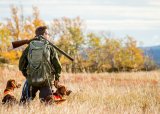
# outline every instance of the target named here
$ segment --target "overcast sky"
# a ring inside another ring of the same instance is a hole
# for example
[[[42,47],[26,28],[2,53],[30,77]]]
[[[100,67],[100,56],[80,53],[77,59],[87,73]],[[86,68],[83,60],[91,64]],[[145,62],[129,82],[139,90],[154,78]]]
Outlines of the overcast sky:
[[[28,16],[32,14],[32,6],[37,6],[40,10],[40,14],[42,19],[48,22],[55,18],[59,18],[64,16],[72,18],[78,16],[79,16],[86,22],[87,28],[88,30],[97,31],[108,31],[112,32],[116,37],[124,38],[127,34],[135,38],[138,42],[143,42],[143,45],[140,43],[142,46],[147,46],[160,45],[160,0],[24,0],[0,0],[0,21],[4,21],[5,16],[6,17],[10,17],[10,6],[12,5],[19,6],[23,6],[24,16]]]

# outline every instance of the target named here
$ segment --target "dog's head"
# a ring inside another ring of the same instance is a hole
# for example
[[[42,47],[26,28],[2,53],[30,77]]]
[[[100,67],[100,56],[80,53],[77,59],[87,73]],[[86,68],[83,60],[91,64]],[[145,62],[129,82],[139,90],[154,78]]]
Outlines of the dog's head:
[[[22,85],[21,84],[17,84],[15,80],[11,79],[7,81],[6,89],[11,89],[18,88]]]
[[[71,90],[67,90],[67,88],[65,86],[61,85],[57,85],[56,88],[57,88],[56,93],[61,95],[62,96],[67,95],[68,96],[72,91]]]

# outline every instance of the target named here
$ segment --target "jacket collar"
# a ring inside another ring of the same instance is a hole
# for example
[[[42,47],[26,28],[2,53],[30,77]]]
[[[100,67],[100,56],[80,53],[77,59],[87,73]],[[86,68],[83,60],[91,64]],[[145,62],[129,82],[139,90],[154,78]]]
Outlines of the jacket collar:
[[[43,35],[38,35],[40,36],[35,36],[35,40],[42,40],[47,41],[44,37]]]
[[[39,35],[34,37],[37,39],[41,39],[39,38],[45,39],[43,35]]]

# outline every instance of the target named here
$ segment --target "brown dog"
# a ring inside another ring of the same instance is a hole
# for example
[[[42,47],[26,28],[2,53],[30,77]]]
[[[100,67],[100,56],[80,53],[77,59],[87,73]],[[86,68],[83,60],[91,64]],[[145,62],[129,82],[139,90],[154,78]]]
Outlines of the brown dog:
[[[11,104],[11,105],[15,103],[19,103],[18,102],[15,97],[14,98],[13,92],[15,88],[19,88],[21,85],[22,84],[17,84],[15,80],[11,79],[7,81],[6,89],[4,91],[4,96],[2,100],[2,104]]]
[[[53,94],[56,95],[61,96],[62,97],[66,95],[69,96],[72,91],[71,90],[67,90],[67,88],[65,86],[61,85],[55,85],[56,89],[57,89],[55,93]]]
[[[69,96],[72,91],[71,90],[67,90],[67,88],[65,86],[61,85],[55,85],[56,89],[57,89],[56,92],[53,92],[53,95],[48,96],[45,101],[46,101],[47,104],[51,104],[55,103],[58,104],[64,102],[66,99],[64,97],[66,94],[68,97],[68,94]]]

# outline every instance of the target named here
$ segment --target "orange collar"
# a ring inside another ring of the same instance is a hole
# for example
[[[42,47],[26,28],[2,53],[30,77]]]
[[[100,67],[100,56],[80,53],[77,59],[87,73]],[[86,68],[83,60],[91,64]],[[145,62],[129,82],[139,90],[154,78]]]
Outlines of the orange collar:
[[[63,98],[59,95],[53,95],[54,100],[56,101],[57,100],[61,100]]]
[[[9,95],[7,94],[13,95],[12,89],[5,89],[4,92],[4,96]]]

